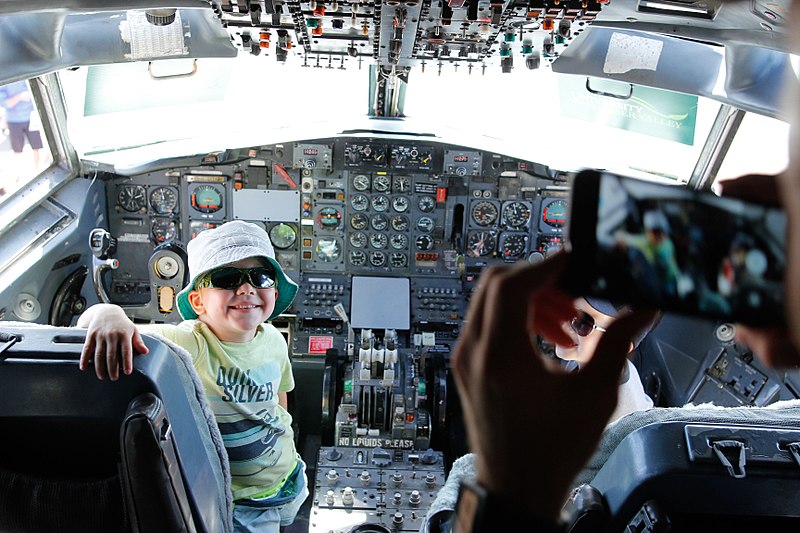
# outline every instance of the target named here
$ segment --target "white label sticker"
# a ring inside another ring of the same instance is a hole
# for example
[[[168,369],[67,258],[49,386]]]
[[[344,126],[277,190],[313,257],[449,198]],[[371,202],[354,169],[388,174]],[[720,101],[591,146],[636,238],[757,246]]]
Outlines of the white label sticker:
[[[609,74],[625,73],[635,69],[656,70],[663,46],[663,41],[619,33],[614,33],[611,37],[602,72]]]

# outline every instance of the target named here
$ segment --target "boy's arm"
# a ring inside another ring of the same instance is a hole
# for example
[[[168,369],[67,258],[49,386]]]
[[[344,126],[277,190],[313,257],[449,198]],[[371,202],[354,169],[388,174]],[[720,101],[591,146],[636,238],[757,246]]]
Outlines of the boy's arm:
[[[285,392],[278,392],[279,401],[279,405],[284,408],[288,413],[288,394]]]
[[[88,367],[89,362],[93,360],[97,377],[101,379],[109,378],[113,381],[118,380],[120,363],[125,374],[130,374],[133,370],[133,358],[134,350],[145,355],[148,350],[137,328],[120,307],[112,304],[98,304],[90,308],[80,316],[76,326],[88,328],[86,339],[81,355],[79,367],[82,371]]]

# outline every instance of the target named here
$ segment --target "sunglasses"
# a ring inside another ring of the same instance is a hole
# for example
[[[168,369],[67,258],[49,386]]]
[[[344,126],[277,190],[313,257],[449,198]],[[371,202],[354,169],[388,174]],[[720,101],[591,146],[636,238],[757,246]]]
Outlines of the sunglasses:
[[[242,269],[233,267],[222,267],[207,274],[198,282],[197,287],[202,288],[204,287],[229,290],[237,288],[243,284],[245,280],[256,289],[267,289],[275,287],[276,284],[274,271],[265,267],[260,267],[246,268]]]
[[[585,337],[592,333],[594,330],[598,330],[602,332],[606,332],[606,329],[595,324],[594,318],[587,313],[582,312],[580,316],[573,318],[570,322],[571,327],[580,337]]]

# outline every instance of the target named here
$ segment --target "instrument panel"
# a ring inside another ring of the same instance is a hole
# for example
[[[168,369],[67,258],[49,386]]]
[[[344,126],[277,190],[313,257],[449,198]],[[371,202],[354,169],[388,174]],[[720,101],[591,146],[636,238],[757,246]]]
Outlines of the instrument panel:
[[[262,224],[270,235],[279,262],[302,289],[290,312],[294,356],[322,356],[329,347],[344,348],[346,325],[333,308],[341,303],[347,314],[353,313],[350,291],[353,277],[408,278],[411,294],[407,301],[410,329],[399,333],[408,347],[418,335],[434,335],[433,343],[452,343],[459,331],[470,296],[481,270],[493,264],[540,260],[560,248],[567,214],[569,187],[563,175],[539,164],[499,154],[435,142],[412,142],[382,138],[342,137],[251,147],[199,157],[197,166],[160,169],[131,176],[109,176],[110,233],[118,241],[115,254],[120,266],[105,276],[109,300],[124,306],[142,305],[150,299],[153,285],[145,258],[164,242],[184,245],[201,232],[236,218]],[[153,320],[179,321],[177,313],[167,313]]]

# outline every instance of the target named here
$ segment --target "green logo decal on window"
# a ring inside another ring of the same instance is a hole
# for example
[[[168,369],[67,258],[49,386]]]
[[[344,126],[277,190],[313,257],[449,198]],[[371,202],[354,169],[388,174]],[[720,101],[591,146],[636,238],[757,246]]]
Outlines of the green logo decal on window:
[[[566,75],[560,77],[561,114],[566,116],[607,125],[689,145],[693,145],[698,102],[698,97],[674,92],[607,80],[578,76]]]

